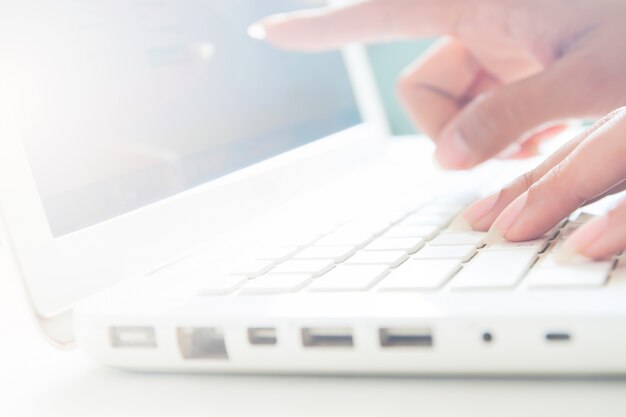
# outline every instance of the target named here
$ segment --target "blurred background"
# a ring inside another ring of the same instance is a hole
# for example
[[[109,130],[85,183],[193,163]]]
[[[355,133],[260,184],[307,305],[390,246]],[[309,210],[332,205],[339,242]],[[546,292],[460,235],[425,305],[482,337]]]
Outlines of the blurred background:
[[[415,133],[415,129],[412,125],[401,106],[396,95],[396,84],[398,77],[404,68],[413,61],[432,44],[433,40],[421,40],[423,41],[399,42],[391,44],[370,46],[369,52],[376,77],[391,125],[394,134],[403,135]]]

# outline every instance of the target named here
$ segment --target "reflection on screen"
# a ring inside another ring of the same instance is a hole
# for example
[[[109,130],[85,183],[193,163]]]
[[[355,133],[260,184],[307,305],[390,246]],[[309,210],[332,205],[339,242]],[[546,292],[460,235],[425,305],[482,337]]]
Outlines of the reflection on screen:
[[[60,0],[41,0],[38,6],[27,11],[28,25],[19,40],[18,68],[21,78],[18,110],[21,132],[54,235],[62,235],[113,217],[190,188],[358,123],[359,117],[346,70],[339,52],[312,55],[282,52],[247,37],[246,29],[251,22],[270,13],[316,5],[320,2],[298,0]]]

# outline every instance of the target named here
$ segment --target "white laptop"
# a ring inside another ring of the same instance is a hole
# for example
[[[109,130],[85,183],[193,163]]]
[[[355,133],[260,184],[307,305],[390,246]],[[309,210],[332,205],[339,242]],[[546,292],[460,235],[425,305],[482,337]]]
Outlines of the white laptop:
[[[3,3],[0,78],[0,190],[4,247],[9,250],[37,320],[48,339],[61,348],[78,347],[104,365],[136,370],[276,373],[473,374],[625,373],[626,369],[626,267],[622,259],[567,266],[552,261],[552,249],[588,217],[583,213],[566,220],[542,239],[526,243],[485,245],[481,233],[449,227],[455,217],[487,188],[497,187],[521,169],[508,163],[491,163],[471,173],[447,174],[432,166],[432,147],[425,138],[390,139],[364,50],[356,46],[339,53],[308,55],[277,51],[246,36],[246,27],[261,16],[314,4],[303,0],[243,1],[99,1],[62,0]]]

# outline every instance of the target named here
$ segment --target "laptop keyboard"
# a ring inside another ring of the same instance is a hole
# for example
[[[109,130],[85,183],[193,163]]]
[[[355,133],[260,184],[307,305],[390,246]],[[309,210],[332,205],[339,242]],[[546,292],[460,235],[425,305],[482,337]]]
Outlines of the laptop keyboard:
[[[616,264],[616,260],[568,265],[556,262],[553,257],[554,249],[589,218],[587,214],[577,214],[566,220],[543,238],[528,242],[516,243],[484,244],[486,233],[470,231],[457,231],[450,228],[450,224],[475,197],[469,193],[451,198],[442,198],[408,210],[391,210],[386,213],[370,213],[334,227],[326,233],[314,236],[304,235],[270,248],[261,248],[253,258],[232,268],[230,274],[220,278],[203,281],[197,293],[205,296],[286,294],[300,292],[363,292],[440,291],[505,290],[528,289],[571,289],[605,286]]]

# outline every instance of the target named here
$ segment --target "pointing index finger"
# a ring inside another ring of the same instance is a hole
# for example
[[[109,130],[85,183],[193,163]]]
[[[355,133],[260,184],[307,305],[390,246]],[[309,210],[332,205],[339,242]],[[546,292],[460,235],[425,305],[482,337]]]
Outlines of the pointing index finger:
[[[346,6],[321,8],[271,16],[262,20],[251,27],[249,32],[253,37],[266,40],[280,48],[309,51],[318,51],[338,48],[348,43],[357,42],[371,43],[411,37],[428,37],[453,33],[463,9],[467,7],[468,0],[369,0]]]

